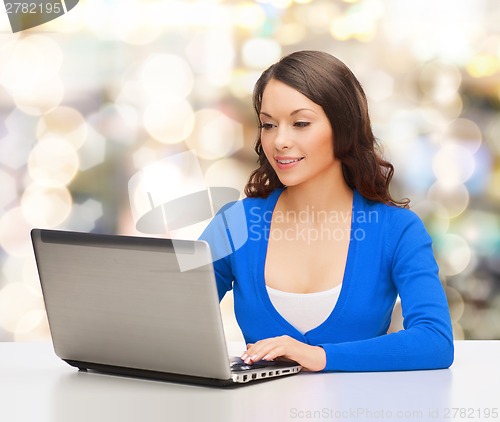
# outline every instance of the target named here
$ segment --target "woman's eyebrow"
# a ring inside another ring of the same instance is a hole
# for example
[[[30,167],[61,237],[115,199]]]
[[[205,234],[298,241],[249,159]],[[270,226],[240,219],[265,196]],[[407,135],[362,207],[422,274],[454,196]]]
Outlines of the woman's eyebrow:
[[[292,116],[302,111],[309,111],[315,113],[317,113],[313,110],[308,108],[301,108],[296,110],[295,110],[290,113],[290,116]],[[262,111],[258,114],[260,114],[264,115],[270,118],[272,118],[272,115],[266,112]]]
[[[298,109],[290,113],[290,116],[294,115],[302,111],[308,111],[312,112],[316,114],[317,113],[313,110],[308,108],[302,108]]]

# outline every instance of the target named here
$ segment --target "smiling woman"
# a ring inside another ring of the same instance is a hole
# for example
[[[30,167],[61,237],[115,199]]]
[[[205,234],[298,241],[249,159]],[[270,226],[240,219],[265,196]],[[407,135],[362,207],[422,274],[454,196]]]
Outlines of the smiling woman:
[[[321,107],[299,92],[284,83],[273,79],[266,86],[260,113],[261,125],[261,142],[265,156],[271,158],[269,162],[283,184],[289,186],[296,184],[305,179],[309,179],[311,183],[322,183],[314,177],[319,175],[330,179],[334,176],[330,172],[341,172],[341,163],[334,159],[332,139],[334,135],[327,117]]]
[[[242,200],[246,222],[231,213],[231,207],[222,210],[223,218],[214,218],[201,237],[218,251],[222,242],[231,242],[231,227],[246,227],[249,234],[246,242],[227,256],[217,259],[214,265],[220,300],[228,290],[234,289],[235,314],[248,346],[242,357],[247,364],[284,357],[296,361],[309,371],[373,371],[447,368],[453,362],[453,340],[449,310],[432,250],[431,240],[419,217],[407,208],[409,201],[396,201],[388,191],[394,168],[380,156],[371,128],[366,97],[357,79],[341,61],[326,53],[315,51],[300,51],[285,57],[265,71],[256,83],[253,100],[260,127],[256,147],[260,166],[251,175],[245,190],[248,197]],[[404,330],[388,334],[393,309],[398,294],[401,299],[404,318]],[[334,215],[342,218],[324,218]]]
[[[272,118],[266,108],[275,106],[277,112],[298,104],[298,109],[289,111],[290,120],[296,129],[305,129],[310,127],[312,122],[307,119],[312,117],[320,121],[326,136],[336,138],[334,142],[328,142],[328,147],[333,149],[333,154],[341,168],[345,181],[349,187],[358,189],[366,198],[386,203],[407,206],[409,201],[396,201],[390,195],[388,188],[394,171],[393,166],[382,158],[378,151],[378,146],[372,132],[366,97],[360,84],[352,72],[338,59],[324,52],[310,51],[303,51],[287,56],[264,72],[255,85],[253,100],[255,110],[261,122],[261,129],[255,147],[259,160],[260,167],[252,174],[245,190],[246,196],[265,196],[276,188],[285,186],[272,167],[273,160],[268,160],[265,148],[267,132],[278,128],[275,123],[262,120],[263,117]],[[333,131],[332,135],[325,132]]]

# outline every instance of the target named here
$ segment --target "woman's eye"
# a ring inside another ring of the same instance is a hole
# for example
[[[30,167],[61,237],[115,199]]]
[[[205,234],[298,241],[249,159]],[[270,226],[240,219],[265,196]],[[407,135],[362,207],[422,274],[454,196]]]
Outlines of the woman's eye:
[[[261,129],[265,130],[269,130],[273,128],[275,126],[271,123],[262,123],[260,126]]]
[[[304,128],[310,125],[310,122],[304,121],[298,121],[294,123],[294,126],[300,128]]]

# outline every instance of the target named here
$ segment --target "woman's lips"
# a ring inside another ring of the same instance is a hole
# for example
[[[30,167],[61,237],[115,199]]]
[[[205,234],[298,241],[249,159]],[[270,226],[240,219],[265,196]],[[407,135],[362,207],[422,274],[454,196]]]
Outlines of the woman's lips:
[[[278,168],[283,170],[288,169],[294,167],[300,163],[304,158],[305,157],[288,157],[276,156],[278,157],[274,157]]]

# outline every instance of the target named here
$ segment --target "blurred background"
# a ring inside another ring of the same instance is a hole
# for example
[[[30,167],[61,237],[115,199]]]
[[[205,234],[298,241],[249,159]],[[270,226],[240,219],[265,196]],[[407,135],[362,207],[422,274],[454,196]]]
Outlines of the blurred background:
[[[138,235],[137,220],[153,206],[142,185],[149,176],[157,191],[169,192],[182,182],[175,166],[161,164],[164,159],[189,150],[196,154],[206,185],[242,189],[257,160],[252,148],[258,128],[251,104],[251,91],[259,73],[284,55],[299,49],[323,49],[344,61],[360,79],[368,95],[374,131],[387,157],[396,167],[392,188],[395,198],[408,197],[430,232],[450,306],[456,339],[500,339],[500,25],[500,9],[496,0],[263,0],[259,1],[215,0],[184,1],[164,0],[81,0],[73,10],[50,23],[12,35],[5,10],[0,9],[0,341],[29,341],[50,339],[29,236],[32,227]],[[222,304],[230,338],[238,338],[229,296]]]

